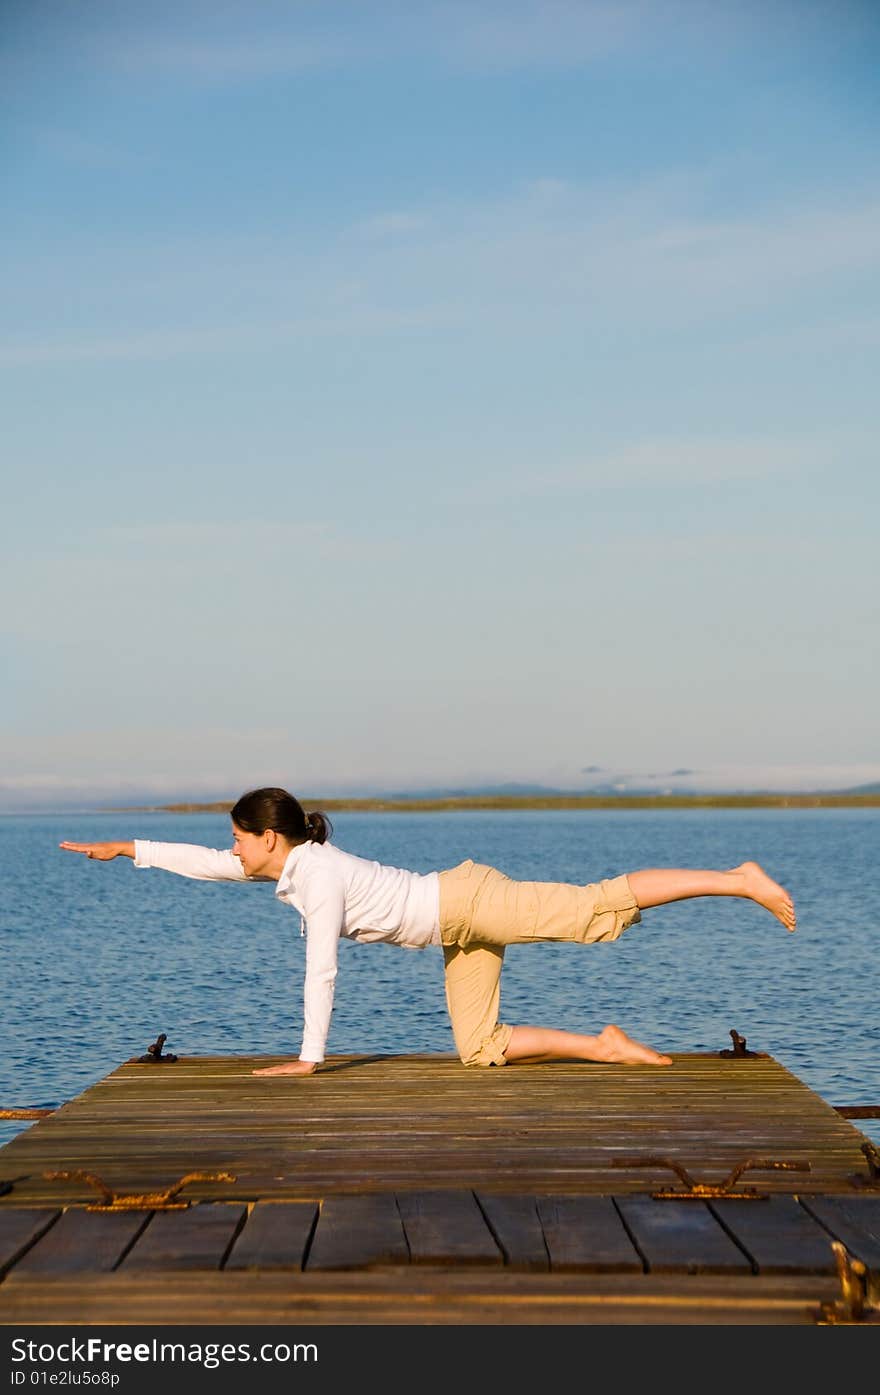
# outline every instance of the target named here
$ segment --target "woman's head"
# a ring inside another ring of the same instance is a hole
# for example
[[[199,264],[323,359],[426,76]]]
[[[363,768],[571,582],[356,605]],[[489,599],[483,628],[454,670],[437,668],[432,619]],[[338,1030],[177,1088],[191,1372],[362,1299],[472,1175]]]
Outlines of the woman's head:
[[[250,877],[279,879],[291,847],[308,842],[324,843],[332,831],[329,820],[320,811],[306,814],[299,802],[285,790],[274,788],[264,788],[249,792],[240,798],[231,811],[233,831],[233,852],[238,856],[245,874]]]
[[[332,824],[323,813],[316,811],[306,813],[298,801],[288,792],[279,788],[260,788],[243,794],[230,811],[233,825],[244,832],[260,835],[269,830],[281,835],[289,844],[295,845],[308,841],[323,843],[332,835]]]

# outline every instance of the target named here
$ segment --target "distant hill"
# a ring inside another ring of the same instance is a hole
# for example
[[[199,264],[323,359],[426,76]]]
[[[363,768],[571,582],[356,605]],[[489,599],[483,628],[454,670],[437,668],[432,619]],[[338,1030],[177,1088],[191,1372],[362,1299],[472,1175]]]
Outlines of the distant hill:
[[[530,782],[506,782],[482,786],[438,786],[416,790],[392,790],[330,796],[306,793],[298,796],[302,804],[310,809],[362,811],[417,811],[466,809],[579,809],[624,808],[873,807],[880,804],[880,782],[845,789],[780,791],[763,789],[713,790],[635,785],[629,787],[621,779],[573,790]],[[225,799],[179,800],[131,807],[167,812],[205,812],[228,813],[238,795]]]
[[[592,784],[578,789],[548,786],[537,783],[508,782],[474,787],[436,787],[414,790],[392,790],[351,797],[400,800],[431,799],[518,798],[594,798],[598,797],[627,798],[681,797],[700,799],[738,797],[780,798],[803,797],[810,799],[827,796],[855,796],[880,794],[880,783],[838,789],[782,791],[758,788],[730,788],[708,789],[685,785],[629,784],[621,779]]]
[[[538,794],[471,793],[438,793],[357,797],[301,797],[300,801],[306,809],[361,812],[436,812],[460,810],[551,810],[598,809],[773,808],[880,807],[880,792],[827,792],[688,794],[629,793],[621,794],[562,792],[549,791]],[[228,813],[235,801],[231,800],[209,803],[190,802],[150,806],[154,811],[189,813],[199,812]]]

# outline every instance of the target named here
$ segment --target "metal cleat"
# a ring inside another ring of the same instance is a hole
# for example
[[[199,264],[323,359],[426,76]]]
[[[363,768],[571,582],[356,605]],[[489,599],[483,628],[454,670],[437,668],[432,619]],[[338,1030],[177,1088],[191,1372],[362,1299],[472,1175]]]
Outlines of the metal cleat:
[[[733,1048],[722,1049],[718,1054],[722,1057],[747,1058],[755,1058],[760,1054],[746,1049],[746,1038],[741,1036],[735,1029],[731,1029],[729,1033],[733,1043]]]
[[[719,1183],[697,1183],[677,1160],[652,1156],[637,1158],[617,1158],[613,1160],[613,1167],[639,1168],[644,1167],[663,1167],[674,1171],[684,1183],[684,1189],[669,1189],[651,1193],[654,1199],[683,1200],[737,1199],[752,1200],[768,1199],[768,1193],[749,1187],[733,1190],[735,1182],[746,1170],[780,1170],[806,1172],[811,1170],[810,1162],[748,1159],[736,1165],[725,1180]]]
[[[171,1053],[163,1053],[163,1047],[168,1035],[163,1033],[158,1036],[156,1041],[149,1046],[146,1053],[136,1058],[131,1058],[134,1063],[172,1063],[177,1061],[178,1057]]]
[[[877,1191],[880,1186],[880,1148],[869,1139],[860,1144],[860,1150],[865,1156],[867,1167],[867,1175],[859,1173],[851,1175],[849,1179],[853,1187],[862,1190]]]
[[[865,1156],[868,1168],[869,1177],[872,1182],[880,1181],[880,1149],[872,1141],[867,1141],[859,1146]]]
[[[818,1325],[833,1325],[863,1323],[880,1324],[880,1309],[877,1305],[880,1298],[880,1283],[869,1272],[863,1262],[852,1257],[840,1241],[831,1241],[831,1247],[835,1256],[838,1277],[841,1287],[841,1296],[834,1303],[822,1303],[814,1316]]]
[[[196,1181],[208,1181],[235,1182],[235,1176],[226,1172],[213,1174],[197,1172],[189,1173],[163,1192],[136,1194],[115,1193],[97,1174],[81,1170],[43,1172],[43,1178],[49,1180],[86,1181],[100,1193],[103,1202],[87,1205],[85,1209],[89,1211],[112,1212],[140,1210],[157,1210],[188,1209],[192,1203],[189,1199],[180,1201],[174,1199],[186,1184]]]

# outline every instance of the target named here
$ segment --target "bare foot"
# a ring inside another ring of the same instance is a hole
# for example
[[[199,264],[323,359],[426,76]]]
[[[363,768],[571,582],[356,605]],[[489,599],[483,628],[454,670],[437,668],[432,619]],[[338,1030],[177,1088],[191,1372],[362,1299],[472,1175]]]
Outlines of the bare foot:
[[[793,901],[788,892],[776,882],[755,862],[745,862],[733,870],[741,874],[744,881],[744,894],[770,911],[790,933],[796,931],[796,918]]]
[[[297,1060],[266,1068],[253,1069],[251,1073],[256,1076],[301,1076],[315,1073],[316,1067],[314,1063]]]
[[[670,1056],[662,1054],[631,1038],[615,1025],[607,1025],[595,1039],[602,1053],[601,1059],[612,1063],[643,1064],[661,1066],[671,1065],[673,1060]]]

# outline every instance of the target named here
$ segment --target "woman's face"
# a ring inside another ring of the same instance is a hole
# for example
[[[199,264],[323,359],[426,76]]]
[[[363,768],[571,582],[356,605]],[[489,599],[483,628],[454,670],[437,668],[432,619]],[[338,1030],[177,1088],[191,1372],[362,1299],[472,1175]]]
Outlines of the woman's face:
[[[247,876],[257,876],[264,872],[269,855],[269,851],[266,845],[265,835],[252,833],[240,829],[233,822],[232,826],[233,838],[232,851],[238,857]]]

